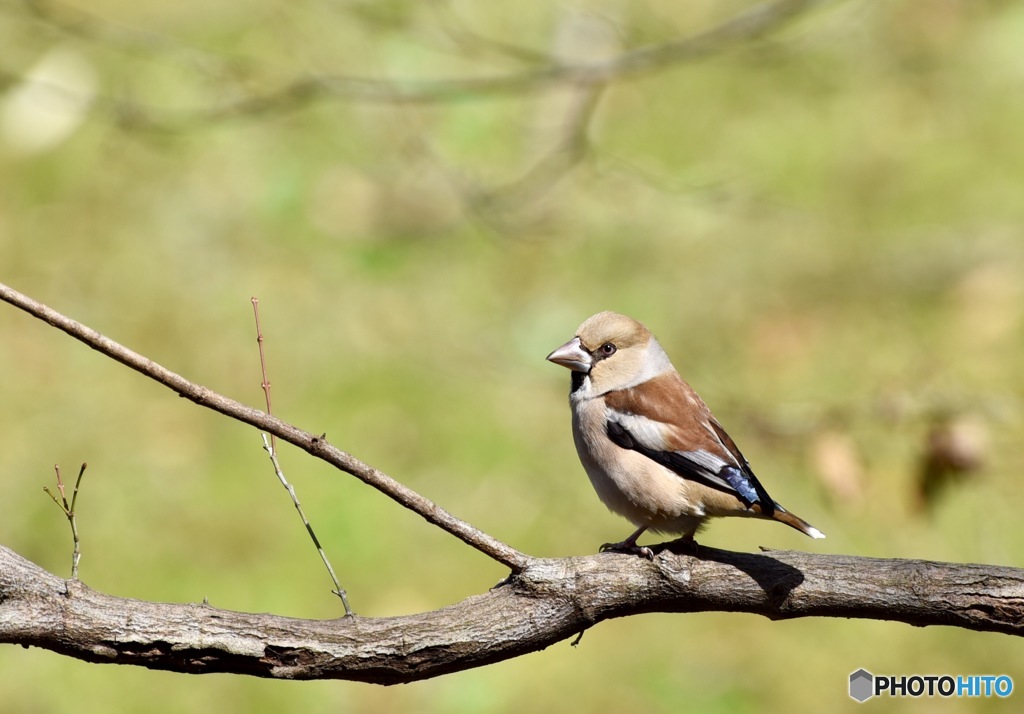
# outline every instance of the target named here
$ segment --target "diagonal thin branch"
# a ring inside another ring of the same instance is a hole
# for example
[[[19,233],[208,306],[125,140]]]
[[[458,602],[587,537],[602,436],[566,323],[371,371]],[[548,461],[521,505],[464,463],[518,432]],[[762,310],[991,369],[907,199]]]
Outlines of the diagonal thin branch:
[[[266,413],[239,403],[198,384],[194,383],[84,325],[0,283],[0,299],[61,330],[92,348],[165,386],[197,404],[268,432],[355,477],[484,554],[518,572],[530,561],[528,556],[459,519],[388,475],[327,442],[325,435],[318,436],[298,428]]]

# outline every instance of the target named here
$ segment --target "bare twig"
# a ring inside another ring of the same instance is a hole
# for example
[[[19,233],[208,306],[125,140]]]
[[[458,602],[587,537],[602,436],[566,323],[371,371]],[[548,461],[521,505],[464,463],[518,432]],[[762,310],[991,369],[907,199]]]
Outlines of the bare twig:
[[[277,477],[290,496],[294,506],[321,558],[335,586],[334,593],[341,599],[347,617],[354,614],[350,607],[346,592],[341,586],[333,568],[315,533],[314,529],[305,514],[293,485],[287,480],[279,463],[276,446],[276,440],[272,434],[269,443],[266,433],[261,433],[263,441],[263,447],[268,453]],[[262,377],[262,388],[264,392],[268,415],[272,415],[272,410],[270,390],[271,384],[268,378],[264,349],[264,339],[260,322],[258,306],[258,298],[252,296],[251,300],[253,307],[256,326]]]
[[[258,306],[258,298],[254,296],[250,299],[254,310],[254,317],[257,334],[257,340],[260,362],[262,378],[261,387],[264,393],[268,416],[272,414],[271,384],[268,378],[266,364],[264,346],[264,338],[261,327]],[[276,454],[276,438],[272,433],[270,439],[270,454]]]
[[[87,463],[82,463],[76,480],[70,504],[67,499],[65,489],[61,475],[59,465],[54,465],[56,476],[57,487],[60,494],[60,501],[48,487],[44,486],[43,489],[63,512],[69,521],[73,536],[72,579],[77,581],[80,556],[80,541],[77,526],[76,513],[75,509],[81,481],[87,467]]]
[[[530,560],[528,556],[461,520],[386,474],[327,442],[325,435],[316,435],[293,426],[259,410],[251,408],[186,379],[151,360],[106,337],[94,330],[0,283],[0,299],[61,330],[92,348],[165,386],[197,404],[273,434],[339,469],[352,475],[484,554],[518,572],[524,568]]]
[[[292,499],[294,506],[323,562],[335,587],[332,592],[340,598],[343,604],[346,616],[354,616],[354,612],[349,605],[346,589],[342,588],[333,568],[309,521],[306,516],[293,486],[285,477],[279,463],[277,454],[268,441],[265,433],[261,433],[264,445],[264,449],[268,452],[276,474]]]

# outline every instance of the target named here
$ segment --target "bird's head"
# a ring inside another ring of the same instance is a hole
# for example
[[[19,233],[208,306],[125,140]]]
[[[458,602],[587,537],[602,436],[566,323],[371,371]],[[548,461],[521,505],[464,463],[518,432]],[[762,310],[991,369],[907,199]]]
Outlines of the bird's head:
[[[627,316],[608,311],[591,316],[577,328],[574,338],[548,355],[547,360],[566,367],[574,372],[574,385],[588,377],[593,396],[637,385],[672,368],[667,356],[650,331],[641,323]]]

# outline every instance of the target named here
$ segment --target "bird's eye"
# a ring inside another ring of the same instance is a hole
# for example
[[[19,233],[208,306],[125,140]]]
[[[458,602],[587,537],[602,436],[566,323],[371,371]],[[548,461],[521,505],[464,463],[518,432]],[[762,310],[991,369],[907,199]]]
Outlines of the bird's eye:
[[[616,348],[614,344],[610,343],[606,343],[600,348],[603,355],[608,356],[612,355],[616,352]]]

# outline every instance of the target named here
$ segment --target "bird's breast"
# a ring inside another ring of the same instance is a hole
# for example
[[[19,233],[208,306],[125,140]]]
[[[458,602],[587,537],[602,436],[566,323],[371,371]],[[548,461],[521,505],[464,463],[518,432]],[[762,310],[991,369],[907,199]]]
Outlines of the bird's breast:
[[[616,446],[607,436],[607,411],[602,398],[576,401],[573,411],[573,436],[580,460],[601,501],[611,510],[638,525],[648,525],[658,530],[673,531],[684,530],[671,525],[681,519],[688,522],[693,518],[705,516],[702,504],[691,497],[689,484],[679,476],[637,452]]]

